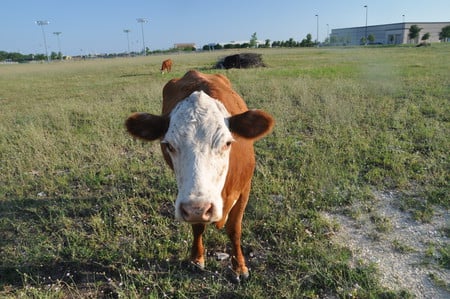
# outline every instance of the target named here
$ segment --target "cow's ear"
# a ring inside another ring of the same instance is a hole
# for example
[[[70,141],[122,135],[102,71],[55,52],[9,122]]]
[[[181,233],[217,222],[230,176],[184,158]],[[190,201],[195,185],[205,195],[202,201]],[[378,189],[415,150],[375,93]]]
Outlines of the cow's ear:
[[[128,117],[125,123],[128,132],[132,135],[139,138],[151,141],[162,137],[165,135],[168,129],[170,120],[168,116],[159,116],[146,113],[135,113]]]
[[[248,139],[258,139],[269,133],[272,129],[274,125],[274,120],[272,116],[265,112],[260,110],[250,110],[243,113],[231,116],[228,120],[229,126],[231,132]]]

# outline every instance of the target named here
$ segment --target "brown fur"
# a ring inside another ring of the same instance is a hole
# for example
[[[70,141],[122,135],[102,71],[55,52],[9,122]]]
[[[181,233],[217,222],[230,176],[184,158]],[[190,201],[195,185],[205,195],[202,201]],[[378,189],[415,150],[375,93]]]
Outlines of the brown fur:
[[[165,72],[163,71],[171,72],[172,64],[173,66],[173,61],[171,59],[167,59],[162,62],[161,71],[163,73]]]

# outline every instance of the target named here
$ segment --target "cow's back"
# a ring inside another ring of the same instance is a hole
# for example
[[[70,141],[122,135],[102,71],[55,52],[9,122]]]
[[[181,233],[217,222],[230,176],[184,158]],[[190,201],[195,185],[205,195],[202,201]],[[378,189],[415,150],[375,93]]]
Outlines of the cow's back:
[[[216,99],[223,103],[225,107],[231,115],[239,114],[248,110],[247,106],[241,97],[232,89],[230,81],[224,76],[220,74],[205,74],[192,70],[185,74],[182,78],[174,79],[170,80],[164,87],[163,92],[163,104],[162,113],[166,114],[170,113],[177,103],[186,98],[194,92],[202,90],[211,97]]]

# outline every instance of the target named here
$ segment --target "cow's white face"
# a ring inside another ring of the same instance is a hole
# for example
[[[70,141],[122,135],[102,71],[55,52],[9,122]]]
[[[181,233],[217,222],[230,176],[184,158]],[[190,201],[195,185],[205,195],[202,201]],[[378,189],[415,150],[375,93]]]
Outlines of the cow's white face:
[[[230,149],[233,138],[228,126],[228,120],[229,114],[222,103],[212,98],[202,91],[192,93],[187,99],[182,101],[172,110],[168,129],[161,142],[165,144],[165,148],[171,159],[178,186],[178,193],[175,205],[175,215],[177,219],[193,223],[199,222],[208,223],[219,221],[222,217],[223,200],[221,196],[228,170]]]

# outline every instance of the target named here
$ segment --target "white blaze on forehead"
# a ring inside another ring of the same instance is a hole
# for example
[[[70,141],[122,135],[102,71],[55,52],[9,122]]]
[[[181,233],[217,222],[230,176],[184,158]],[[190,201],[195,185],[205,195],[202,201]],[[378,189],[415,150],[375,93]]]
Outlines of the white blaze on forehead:
[[[223,104],[207,95],[202,91],[192,93],[188,98],[179,103],[170,114],[170,124],[167,132],[162,142],[170,144],[171,149],[169,153],[173,165],[178,187],[178,195],[176,201],[176,218],[181,219],[180,203],[189,203],[198,204],[211,203],[214,208],[211,222],[219,221],[222,217],[223,201],[221,195],[228,169],[229,157],[229,150],[228,144],[233,140],[231,133],[228,128],[226,118],[230,116]]]

